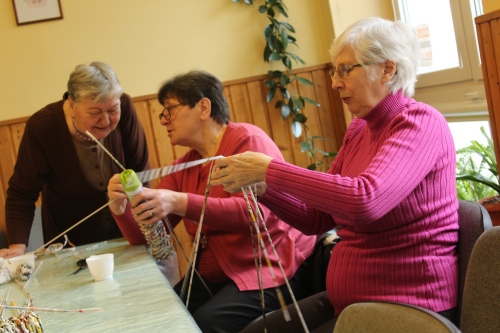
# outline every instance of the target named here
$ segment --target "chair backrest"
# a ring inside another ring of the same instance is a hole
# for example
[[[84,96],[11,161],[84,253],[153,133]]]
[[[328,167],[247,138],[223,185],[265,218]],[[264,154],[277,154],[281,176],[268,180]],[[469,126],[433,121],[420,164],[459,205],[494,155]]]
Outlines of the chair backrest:
[[[463,200],[459,200],[458,218],[459,228],[459,239],[457,248],[459,265],[459,284],[457,317],[455,321],[456,326],[460,325],[463,302],[463,293],[467,270],[470,258],[474,245],[483,232],[493,227],[489,214],[480,203]]]
[[[482,234],[476,243],[471,255],[465,283],[462,308],[461,329],[464,333],[500,332],[500,227],[493,227]]]
[[[418,333],[459,333],[460,331],[456,326],[447,319],[432,311],[420,307],[400,303],[380,302],[363,302],[350,305],[343,310],[339,316],[334,329],[333,333],[355,333],[372,332],[395,333],[407,332]]]

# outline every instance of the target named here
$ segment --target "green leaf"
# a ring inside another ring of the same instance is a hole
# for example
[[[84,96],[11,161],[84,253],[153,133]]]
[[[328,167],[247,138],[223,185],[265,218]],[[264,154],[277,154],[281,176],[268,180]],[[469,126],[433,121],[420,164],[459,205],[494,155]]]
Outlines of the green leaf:
[[[277,109],[282,107],[284,104],[282,100],[278,100],[275,104],[275,108],[277,108]]]
[[[288,76],[286,75],[281,75],[280,78],[280,84],[281,86],[285,86],[289,84],[291,82]]]
[[[288,100],[290,100],[290,94],[288,90],[284,87],[280,87],[280,91],[285,99]]]
[[[307,169],[312,170],[316,170],[317,168],[317,167],[316,163],[314,163],[309,165],[308,164]]]
[[[314,85],[314,83],[304,78],[300,77],[297,75],[293,75],[297,81],[299,81],[302,85],[306,86],[308,85],[312,85],[310,86]]]
[[[267,15],[274,18],[275,14],[274,9],[273,11],[272,7],[269,7],[267,10]]]
[[[456,175],[456,179],[459,180],[468,180],[481,183],[493,189],[498,193],[500,194],[500,187],[498,183],[499,182],[495,183],[491,181],[482,175],[478,173],[473,173],[475,174],[460,174]]]
[[[304,101],[315,106],[320,107],[320,104],[317,102],[311,99],[306,97],[302,97]]]
[[[259,5],[258,11],[262,14],[266,13],[267,11],[267,7],[265,5],[261,5],[260,7]]]
[[[268,76],[273,77],[271,78],[276,78],[281,77],[282,73],[281,71],[277,70],[273,71],[268,71]]]
[[[280,33],[281,41],[283,46],[283,50],[287,50],[286,49],[288,45],[288,37],[287,33],[285,29],[281,29],[281,35]]]
[[[305,63],[301,58],[296,55],[292,53],[288,53],[288,57],[289,56],[294,59],[295,62],[299,62],[304,65],[305,65]]]
[[[290,108],[287,104],[283,104],[281,107],[282,118],[285,119],[290,115]]]
[[[253,4],[253,0],[245,0],[245,3],[249,5],[252,5]]]
[[[272,52],[269,57],[269,60],[275,61],[279,61],[281,59],[281,55],[280,54],[276,52]]]
[[[282,61],[285,66],[290,70],[292,69],[292,64],[289,57],[288,56],[284,56],[286,57],[283,57]]]
[[[299,96],[298,98],[294,97],[293,100],[295,104],[297,109],[300,110],[304,109],[303,108],[303,103],[301,97]]]
[[[274,89],[270,89],[272,90],[269,90],[267,94],[266,99],[268,103],[273,99],[275,95],[275,91],[277,90]]]
[[[295,138],[299,138],[301,136],[302,132],[302,127],[300,123],[295,121],[291,123],[291,126],[292,132]]]
[[[266,45],[265,49],[264,50],[264,60],[265,62],[269,62],[269,60],[271,53],[272,52],[270,48]]]
[[[288,15],[284,8],[279,4],[276,5],[276,6],[282,15],[286,17],[287,19],[288,17]]]
[[[300,123],[304,123],[307,122],[307,118],[303,113],[300,113],[296,114],[293,120]]]
[[[301,152],[305,152],[311,149],[311,145],[306,141],[302,141],[300,147],[301,145]]]
[[[276,87],[276,82],[273,80],[267,80],[265,83],[266,87],[268,87],[270,89],[275,89]]]
[[[295,33],[295,31],[293,27],[293,26],[286,22],[281,22],[282,25],[288,30],[293,33]]]

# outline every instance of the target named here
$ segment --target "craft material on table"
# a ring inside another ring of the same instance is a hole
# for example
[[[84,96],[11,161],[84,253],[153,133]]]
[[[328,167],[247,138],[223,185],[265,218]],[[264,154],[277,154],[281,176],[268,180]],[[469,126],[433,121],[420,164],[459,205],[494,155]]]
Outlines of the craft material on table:
[[[101,308],[103,312],[38,312],[46,332],[68,333],[123,332],[145,333],[154,332],[200,332],[195,322],[166,279],[157,266],[154,260],[143,245],[131,246],[125,239],[109,240],[91,251],[86,251],[86,256],[108,253],[114,253],[114,267],[113,278],[96,283],[88,270],[84,270],[75,275],[69,276],[76,269],[76,263],[80,258],[73,256],[62,259],[52,256],[44,256],[43,265],[29,282],[28,290],[34,301],[32,307],[51,309],[72,310]],[[26,292],[13,283],[0,285],[0,299],[11,286],[10,299],[22,304],[26,298]],[[4,309],[4,318],[19,314],[17,309]],[[76,247],[75,252],[94,247],[96,243]]]

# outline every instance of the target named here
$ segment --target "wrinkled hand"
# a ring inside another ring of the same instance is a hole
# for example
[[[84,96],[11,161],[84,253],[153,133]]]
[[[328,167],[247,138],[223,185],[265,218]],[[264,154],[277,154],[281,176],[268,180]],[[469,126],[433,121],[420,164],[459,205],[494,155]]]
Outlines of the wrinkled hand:
[[[246,152],[216,160],[215,164],[217,168],[212,174],[211,181],[211,186],[223,185],[225,191],[232,193],[241,191],[241,187],[247,186],[264,181],[269,164],[273,158],[262,153],[252,152]]]
[[[121,215],[125,212],[127,205],[128,198],[126,194],[120,181],[120,174],[115,174],[110,180],[108,184],[108,197],[110,202],[109,207],[115,215]]]
[[[164,189],[154,189],[144,188],[143,191],[137,194],[132,201],[132,213],[137,222],[144,224],[153,224],[167,216],[169,214],[175,214],[180,216],[184,216],[186,212],[187,202],[187,194]]]
[[[10,258],[22,255],[25,253],[26,245],[24,244],[12,244],[9,248],[5,248],[0,250],[0,257],[5,258]]]

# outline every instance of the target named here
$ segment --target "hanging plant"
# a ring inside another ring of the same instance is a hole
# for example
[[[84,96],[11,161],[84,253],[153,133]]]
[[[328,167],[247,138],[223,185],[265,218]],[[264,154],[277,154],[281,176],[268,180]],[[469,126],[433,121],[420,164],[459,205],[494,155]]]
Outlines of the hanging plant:
[[[324,169],[328,167],[327,158],[336,156],[336,153],[331,153],[323,151],[315,147],[314,140],[328,140],[323,137],[310,135],[307,125],[307,118],[302,111],[306,103],[319,107],[320,104],[309,98],[300,95],[295,90],[293,83],[295,81],[305,86],[309,85],[313,86],[313,82],[294,74],[290,73],[293,66],[293,62],[305,65],[305,62],[296,54],[288,51],[288,47],[292,44],[297,46],[296,39],[292,34],[296,32],[292,25],[287,22],[276,20],[276,14],[280,14],[288,19],[287,9],[283,1],[279,0],[265,0],[265,4],[258,7],[258,11],[262,14],[266,14],[270,22],[264,29],[264,36],[266,43],[263,54],[264,61],[271,64],[271,68],[275,62],[281,62],[285,67],[285,71],[277,70],[269,70],[267,75],[271,78],[264,83],[269,90],[266,99],[269,104],[277,95],[278,97],[275,106],[281,113],[283,120],[292,117],[291,130],[295,138],[299,138],[304,134],[304,140],[300,146],[302,152],[306,152],[313,162],[306,168],[314,170],[319,169]],[[247,4],[252,5],[254,0],[243,0]],[[239,2],[239,0],[232,0],[232,2]]]

